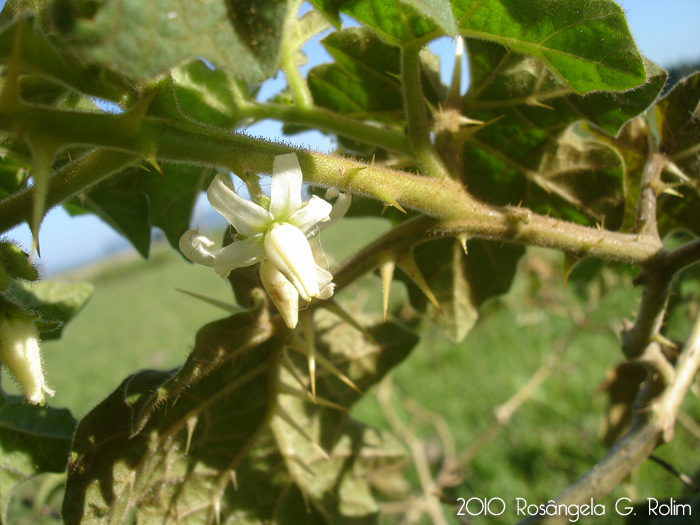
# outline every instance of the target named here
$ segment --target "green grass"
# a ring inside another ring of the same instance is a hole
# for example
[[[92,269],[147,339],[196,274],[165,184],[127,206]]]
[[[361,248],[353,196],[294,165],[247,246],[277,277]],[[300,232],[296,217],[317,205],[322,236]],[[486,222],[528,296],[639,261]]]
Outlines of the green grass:
[[[408,412],[401,401],[408,397],[447,422],[458,452],[466,449],[477,441],[493,420],[493,409],[515,394],[558,347],[563,348],[559,363],[542,385],[502,429],[489,440],[473,461],[463,467],[463,481],[445,491],[448,498],[500,497],[511,503],[517,496],[539,504],[556,495],[607,452],[598,435],[607,399],[598,389],[608,369],[621,360],[620,344],[611,326],[635,310],[638,293],[625,278],[609,277],[605,285],[609,290],[599,301],[592,298],[587,306],[576,298],[576,285],[564,293],[556,264],[559,257],[532,251],[510,294],[487,304],[476,327],[461,344],[450,344],[430,323],[423,323],[423,340],[408,359],[397,368],[394,375],[394,409],[436,453],[435,472],[439,467],[441,441],[433,428]],[[51,405],[69,407],[78,418],[114,390],[125,377],[141,368],[172,368],[185,360],[199,326],[227,315],[220,310],[174,290],[179,287],[233,303],[233,297],[227,282],[215,276],[210,269],[189,264],[166,247],[159,247],[150,262],[131,260],[108,264],[88,276],[95,286],[95,294],[85,309],[66,329],[61,340],[44,344],[48,381],[58,391]],[[359,249],[359,239],[371,231],[377,235],[388,226],[378,220],[346,220],[323,233],[323,249],[330,259],[337,260]],[[645,463],[633,478],[637,497],[679,498],[684,490],[678,481],[653,464]],[[692,474],[699,467],[696,455],[697,440],[681,428],[676,440],[658,450],[658,455]],[[379,314],[381,306],[377,276],[367,276],[361,285],[343,292],[340,296]],[[389,427],[372,392],[353,408],[354,417],[380,427]],[[611,511],[614,500],[628,494],[623,485],[603,501]],[[686,402],[686,410],[697,418],[700,404],[692,395]],[[396,286],[392,304],[398,305],[407,297],[401,286]],[[595,523],[620,523],[620,517],[597,518]],[[416,474],[410,466],[405,473],[417,489]],[[507,512],[498,523],[510,523],[516,520]],[[473,518],[472,523],[491,523],[483,518]],[[451,516],[455,512],[446,504],[445,513]]]

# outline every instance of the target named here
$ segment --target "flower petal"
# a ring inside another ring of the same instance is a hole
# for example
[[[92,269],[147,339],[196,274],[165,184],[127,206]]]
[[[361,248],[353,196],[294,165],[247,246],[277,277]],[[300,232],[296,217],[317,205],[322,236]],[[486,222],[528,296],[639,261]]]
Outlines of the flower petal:
[[[273,220],[272,215],[262,207],[252,202],[242,198],[236,194],[229,179],[219,174],[214,178],[207,191],[207,197],[213,208],[227,219],[230,224],[234,226],[237,232],[247,237],[263,232]]]
[[[286,325],[292,330],[296,327],[298,320],[298,300],[299,296],[295,287],[276,269],[272,263],[268,261],[264,261],[261,265],[260,272],[262,283],[270,298],[277,308]]]
[[[191,261],[205,266],[214,267],[215,253],[208,250],[214,243],[206,237],[199,235],[199,230],[187,230],[181,237],[179,241],[179,247],[184,256]]]
[[[229,245],[222,248],[215,255],[214,268],[217,274],[226,277],[236,268],[249,266],[254,264],[259,261],[264,254],[263,243],[263,235],[260,234],[243,240],[235,241]]]
[[[301,189],[303,178],[303,174],[295,153],[276,156],[273,162],[273,173],[271,183],[271,196],[270,213],[274,216],[275,220],[281,221],[285,221],[295,213],[301,206]]]
[[[318,298],[323,300],[327,300],[333,295],[335,287],[335,283],[332,282],[333,277],[331,273],[318,265],[316,269],[319,287],[319,294]]]
[[[317,297],[319,293],[318,277],[316,271],[316,266],[310,246],[303,232],[298,228],[288,223],[284,223],[274,227],[265,237],[264,245],[266,254],[270,261],[287,279],[294,286],[305,301],[310,301],[312,297]]]
[[[292,215],[288,222],[301,230],[305,234],[318,223],[328,221],[333,207],[330,203],[314,195],[302,208]]]

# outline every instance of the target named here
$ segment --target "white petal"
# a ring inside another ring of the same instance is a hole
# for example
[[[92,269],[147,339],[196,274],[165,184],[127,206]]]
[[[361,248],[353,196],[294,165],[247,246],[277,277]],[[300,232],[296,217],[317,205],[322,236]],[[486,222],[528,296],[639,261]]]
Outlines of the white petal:
[[[244,267],[252,265],[259,261],[264,254],[263,243],[263,236],[260,234],[243,240],[235,241],[229,245],[224,247],[217,252],[215,256],[214,267],[216,273],[224,277],[228,276],[232,270],[240,267]]]
[[[198,230],[187,230],[181,237],[179,241],[179,247],[181,251],[186,258],[195,263],[210,267],[214,267],[215,253],[208,250],[214,243],[204,236],[199,235]]]
[[[273,162],[273,173],[271,183],[271,197],[270,212],[276,220],[283,221],[287,221],[301,206],[301,190],[303,175],[295,153],[276,156]]]
[[[261,265],[260,272],[262,283],[270,298],[276,306],[286,325],[293,330],[296,326],[298,321],[298,302],[299,296],[295,287],[276,269],[272,263],[268,261],[264,261]]]
[[[299,228],[305,234],[317,224],[321,222],[329,221],[329,216],[333,208],[331,204],[321,198],[314,195],[310,200],[289,219],[289,223]]]
[[[287,223],[283,223],[274,227],[265,237],[265,254],[276,268],[294,285],[302,299],[309,301],[319,294],[318,280],[316,270],[316,266],[310,246],[304,234],[299,228]]]
[[[335,285],[332,281],[333,277],[331,273],[323,268],[319,266],[316,267],[319,287],[319,294],[318,299],[326,300],[333,296]]]
[[[22,388],[29,403],[44,405],[44,393],[52,397],[55,392],[47,386],[44,378],[42,357],[39,342],[38,331],[34,322],[29,319],[24,319],[5,317],[0,322],[0,339],[2,343],[0,347],[0,359],[10,370]]]
[[[213,208],[227,219],[229,223],[233,225],[237,232],[247,237],[263,232],[273,220],[272,215],[262,207],[252,202],[242,198],[236,194],[229,179],[219,174],[214,178],[207,191],[207,197]]]

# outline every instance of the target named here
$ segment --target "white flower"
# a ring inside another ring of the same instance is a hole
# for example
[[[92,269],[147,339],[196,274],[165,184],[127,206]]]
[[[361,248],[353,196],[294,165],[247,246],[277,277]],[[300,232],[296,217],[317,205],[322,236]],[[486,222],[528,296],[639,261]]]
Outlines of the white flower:
[[[42,357],[39,342],[38,332],[35,323],[30,319],[24,319],[9,317],[3,317],[0,321],[0,360],[7,366],[21,386],[28,401],[33,404],[44,405],[44,394],[52,396],[56,393],[47,386],[44,378]]]
[[[210,250],[214,243],[194,230],[189,230],[182,235],[179,245],[182,252],[191,261],[214,268],[218,274],[225,277],[236,268],[248,266],[261,262],[261,277],[266,290],[280,312],[286,324],[291,328],[296,327],[299,296],[306,302],[314,298],[328,299],[333,293],[332,275],[315,263],[307,237],[315,233],[314,228],[318,223],[328,221],[333,208],[330,203],[316,196],[304,203],[301,199],[302,171],[294,153],[277,156],[274,160],[269,210],[236,194],[229,179],[218,174],[207,190],[207,196],[214,209],[224,216],[237,231],[234,242],[216,251]]]

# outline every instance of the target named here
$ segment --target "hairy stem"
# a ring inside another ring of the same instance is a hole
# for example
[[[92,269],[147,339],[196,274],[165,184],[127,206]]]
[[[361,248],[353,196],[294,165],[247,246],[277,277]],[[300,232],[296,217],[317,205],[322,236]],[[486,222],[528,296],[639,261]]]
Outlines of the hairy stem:
[[[695,321],[675,368],[675,379],[658,397],[653,387],[644,388],[638,396],[635,415],[630,429],[613,447],[603,459],[575,483],[559,495],[555,500],[557,505],[583,504],[592,498],[596,499],[610,492],[620,481],[649,456],[657,446],[670,440],[673,435],[675,423],[682,401],[700,369],[700,315]],[[521,523],[566,523],[569,516],[538,516],[529,518]]]
[[[419,166],[424,173],[436,177],[450,177],[449,172],[440,158],[431,141],[429,122],[421,85],[420,61],[419,56],[420,47],[415,46],[404,46],[401,51],[401,66],[404,106],[407,123],[409,141]]]
[[[308,108],[313,107],[313,98],[307,84],[298,67],[298,61],[297,56],[299,50],[294,37],[299,21],[297,14],[302,1],[300,0],[293,0],[288,2],[287,11],[284,24],[283,45],[281,47],[281,58],[282,66],[286,76],[288,84],[294,96],[295,102],[299,107]]]

